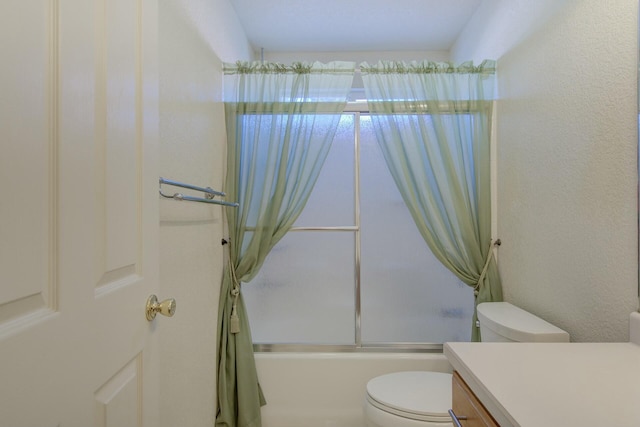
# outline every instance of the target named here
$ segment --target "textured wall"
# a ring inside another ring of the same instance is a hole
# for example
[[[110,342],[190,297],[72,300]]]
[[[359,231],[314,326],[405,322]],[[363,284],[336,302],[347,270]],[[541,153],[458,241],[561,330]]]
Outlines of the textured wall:
[[[211,427],[215,419],[216,330],[219,287],[222,270],[222,210],[220,206],[160,200],[160,298],[174,297],[177,301],[177,310],[173,319],[158,318],[156,322],[161,334],[161,427],[187,426],[194,427]],[[160,7],[160,173],[163,177],[218,189],[222,186],[225,134],[222,100],[222,71],[219,56],[228,61],[250,59],[251,49],[227,0],[162,0]],[[168,193],[186,191],[176,188],[166,187]]]
[[[637,307],[637,105],[637,0],[619,0],[611,2],[593,0],[539,1],[538,2],[487,0],[451,53],[455,60],[471,58],[477,61],[485,57],[498,59],[499,79],[499,98],[497,110],[497,142],[498,234],[503,242],[499,256],[499,266],[504,285],[506,299],[566,329],[575,341],[624,341],[628,339],[628,317]]]

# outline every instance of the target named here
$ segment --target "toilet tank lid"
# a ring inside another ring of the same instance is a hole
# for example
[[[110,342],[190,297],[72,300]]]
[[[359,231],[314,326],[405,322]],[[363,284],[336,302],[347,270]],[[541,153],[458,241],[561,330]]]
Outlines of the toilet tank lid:
[[[506,302],[489,302],[478,304],[477,309],[478,319],[480,323],[481,327],[486,327],[503,336],[511,340],[519,342],[569,342],[569,334],[565,331],[546,321],[518,307]]]

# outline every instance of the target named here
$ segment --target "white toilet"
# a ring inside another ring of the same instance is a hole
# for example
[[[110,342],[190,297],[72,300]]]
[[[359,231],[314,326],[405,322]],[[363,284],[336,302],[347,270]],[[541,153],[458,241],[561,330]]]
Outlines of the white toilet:
[[[451,408],[451,374],[437,372],[410,371],[387,374],[374,378],[367,383],[364,412],[367,427],[445,427],[453,425],[447,411]],[[477,308],[482,341],[493,342],[569,342],[569,333],[511,304],[504,302],[480,303]]]

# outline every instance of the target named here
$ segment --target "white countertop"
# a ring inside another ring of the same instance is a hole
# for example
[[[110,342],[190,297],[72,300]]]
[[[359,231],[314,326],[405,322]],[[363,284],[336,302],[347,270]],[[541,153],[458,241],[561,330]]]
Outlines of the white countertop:
[[[444,352],[450,362],[502,427],[550,427],[557,426],[596,427],[640,427],[640,346],[632,343],[446,343]]]
[[[640,313],[636,312],[630,314],[630,343],[445,343],[444,352],[453,368],[457,371],[502,427],[640,427]]]

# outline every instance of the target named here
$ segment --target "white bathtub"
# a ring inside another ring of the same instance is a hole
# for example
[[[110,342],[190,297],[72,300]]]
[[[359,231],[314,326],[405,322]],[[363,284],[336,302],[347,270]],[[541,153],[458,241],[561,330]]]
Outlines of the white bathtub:
[[[451,367],[443,354],[423,353],[255,353],[259,379],[268,404],[262,408],[262,427],[363,427],[362,406],[366,384],[372,378],[385,373],[414,370],[422,370],[444,372],[451,372]]]

